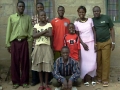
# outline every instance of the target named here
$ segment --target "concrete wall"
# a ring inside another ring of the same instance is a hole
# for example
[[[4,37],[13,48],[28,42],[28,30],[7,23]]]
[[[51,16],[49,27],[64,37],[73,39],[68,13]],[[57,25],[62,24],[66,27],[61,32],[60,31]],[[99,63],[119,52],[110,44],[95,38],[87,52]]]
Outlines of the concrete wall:
[[[5,47],[5,40],[6,30],[7,20],[9,15],[15,13],[16,11],[16,4],[17,0],[0,0],[0,65],[9,66],[10,66],[10,55],[7,51]],[[80,5],[84,5],[87,9],[86,17],[93,17],[92,9],[95,5],[99,5],[101,7],[103,15],[104,14],[106,13],[105,0],[55,0],[55,10],[56,12],[59,5],[63,5],[64,6],[66,11],[65,13],[65,17],[69,18],[72,21],[70,22],[74,22],[74,20],[78,17],[77,13],[77,9]],[[115,24],[116,40],[116,47],[114,51],[112,52],[111,61],[111,67],[120,67],[120,58],[119,54],[120,48],[120,34],[119,36],[120,32],[119,27],[120,23],[116,23],[118,24]],[[57,12],[55,14],[55,16],[57,16]]]

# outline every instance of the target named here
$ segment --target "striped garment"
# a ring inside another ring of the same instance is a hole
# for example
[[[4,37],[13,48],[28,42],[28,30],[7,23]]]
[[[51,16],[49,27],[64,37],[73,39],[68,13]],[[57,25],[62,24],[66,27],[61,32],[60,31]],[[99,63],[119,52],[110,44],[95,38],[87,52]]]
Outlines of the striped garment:
[[[65,78],[65,76],[72,76],[68,79],[71,80],[73,82],[77,80],[79,77],[80,79],[80,69],[78,65],[78,62],[73,59],[69,57],[68,60],[67,64],[64,64],[63,58],[61,57],[60,57],[55,61],[53,71],[53,77],[57,79],[59,83],[60,82],[64,82]]]

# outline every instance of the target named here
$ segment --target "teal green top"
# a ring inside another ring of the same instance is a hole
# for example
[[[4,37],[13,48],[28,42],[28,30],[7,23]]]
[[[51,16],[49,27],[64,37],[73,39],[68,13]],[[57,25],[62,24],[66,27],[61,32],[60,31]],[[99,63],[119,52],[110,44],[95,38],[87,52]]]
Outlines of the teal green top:
[[[8,17],[8,22],[6,36],[6,47],[10,47],[11,45],[11,41],[13,41],[13,40],[18,38],[21,39],[26,38],[27,36],[28,41],[32,41],[33,27],[31,22],[31,18],[27,15],[24,14],[20,16],[20,15],[16,13],[17,14],[10,15],[9,19]]]
[[[96,41],[99,42],[104,42],[110,39],[110,27],[111,29],[114,25],[111,19],[109,19],[111,18],[106,15],[102,15],[98,18],[95,18],[94,16],[93,21],[96,32]]]

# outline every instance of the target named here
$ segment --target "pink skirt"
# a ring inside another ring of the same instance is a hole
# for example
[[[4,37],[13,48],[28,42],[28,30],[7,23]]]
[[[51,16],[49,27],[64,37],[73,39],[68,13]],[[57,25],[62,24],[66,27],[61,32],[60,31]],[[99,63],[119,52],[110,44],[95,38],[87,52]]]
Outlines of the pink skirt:
[[[97,66],[96,59],[96,53],[94,49],[94,41],[90,41],[92,42],[86,42],[87,46],[88,44],[89,50],[87,51],[86,52],[81,44],[80,43],[81,49],[81,58],[80,62],[81,76],[82,80],[84,78],[86,74],[90,75],[92,77],[96,76],[96,70]]]

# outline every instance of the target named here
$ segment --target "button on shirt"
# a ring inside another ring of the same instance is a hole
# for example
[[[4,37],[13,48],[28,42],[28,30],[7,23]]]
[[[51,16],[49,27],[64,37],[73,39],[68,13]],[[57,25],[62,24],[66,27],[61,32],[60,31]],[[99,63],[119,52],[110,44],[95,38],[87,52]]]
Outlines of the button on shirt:
[[[72,76],[68,79],[71,80],[73,82],[77,80],[80,76],[80,69],[78,65],[78,62],[73,59],[69,57],[67,64],[65,64],[62,57],[61,57],[57,59],[54,64],[53,75],[54,79],[55,78],[60,82],[64,82],[65,78],[65,76]]]
[[[28,41],[31,41],[32,39],[33,29],[31,21],[31,19],[28,15],[22,14],[24,15],[20,15],[16,13],[17,14],[10,15],[9,19],[8,17],[8,22],[6,36],[6,46],[9,47],[10,47],[11,40],[12,42],[13,40],[18,38],[22,39],[27,37]]]

